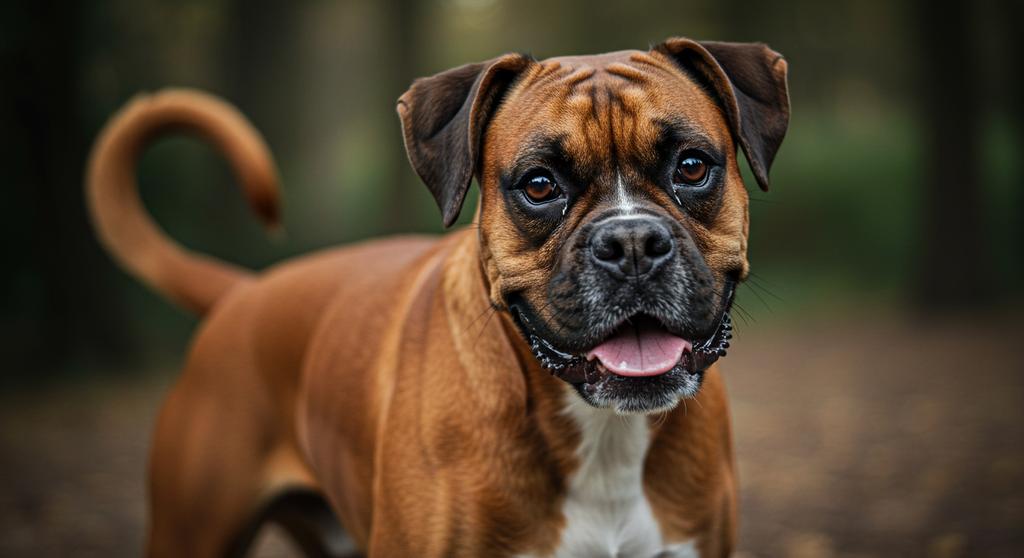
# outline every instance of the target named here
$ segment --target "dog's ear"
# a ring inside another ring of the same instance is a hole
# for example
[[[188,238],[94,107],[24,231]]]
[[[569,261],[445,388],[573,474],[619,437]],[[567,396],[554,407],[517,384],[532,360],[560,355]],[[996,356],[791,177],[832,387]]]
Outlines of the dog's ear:
[[[526,55],[508,54],[489,61],[462,66],[430,77],[417,79],[397,101],[397,110],[400,115],[406,151],[412,166],[434,196],[442,214],[445,227],[451,226],[457,218],[477,167],[483,133],[487,123],[499,104],[504,93],[524,68],[532,62]]]
[[[682,38],[673,38],[655,46],[653,50],[668,56],[681,66],[696,73],[719,97],[733,131],[748,160],[758,183],[763,190],[769,189],[768,172],[787,130],[790,110],[787,82],[787,63],[780,54],[759,43],[697,42]]]

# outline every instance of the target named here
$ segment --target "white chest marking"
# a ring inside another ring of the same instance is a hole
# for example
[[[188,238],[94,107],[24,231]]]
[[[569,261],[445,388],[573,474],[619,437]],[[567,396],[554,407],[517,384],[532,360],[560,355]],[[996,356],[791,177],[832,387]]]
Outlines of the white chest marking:
[[[566,522],[554,557],[651,558],[699,558],[692,541],[666,545],[643,490],[642,482],[644,461],[649,444],[649,429],[646,417],[618,415],[609,410],[592,408],[574,394],[570,394],[567,412],[577,423],[583,435],[577,453],[581,464],[569,480],[568,492],[563,509]]]

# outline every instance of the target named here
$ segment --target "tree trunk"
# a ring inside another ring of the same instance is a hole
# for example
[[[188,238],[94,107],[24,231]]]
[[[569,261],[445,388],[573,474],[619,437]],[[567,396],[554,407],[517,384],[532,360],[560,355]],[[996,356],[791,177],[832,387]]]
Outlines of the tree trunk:
[[[1021,71],[1020,64],[1024,63],[1024,41],[1019,36],[1021,22],[1024,21],[1024,4],[1018,0],[1001,0],[998,6],[997,16],[1002,25],[1001,42],[1002,60],[1008,63],[999,67],[1004,73],[1003,77],[1006,81],[1007,90],[1002,96],[1004,103],[1003,108],[1010,118],[1015,146],[1019,149],[1024,148],[1024,72]],[[1013,222],[1015,229],[1010,245],[1016,260],[1014,265],[1016,288],[1024,287],[1024,219],[1019,215],[1024,206],[1024,158],[1018,158],[1013,168],[1015,185],[1013,192],[1015,203],[1011,206],[1015,216]]]
[[[41,1],[24,4],[24,12],[11,18],[19,27],[4,33],[3,74],[12,80],[3,86],[2,110],[10,111],[2,116],[6,127],[3,152],[13,158],[4,166],[5,178],[16,190],[5,219],[12,230],[4,236],[18,247],[5,255],[17,273],[4,273],[3,291],[13,307],[3,320],[12,320],[4,343],[10,343],[15,361],[7,364],[23,375],[61,371],[83,362],[124,354],[124,329],[119,325],[121,314],[110,292],[111,265],[98,246],[87,217],[83,189],[83,176],[90,138],[85,135],[81,103],[79,69],[84,54],[80,44],[83,4]]]
[[[974,54],[977,47],[971,22],[971,4],[962,2],[922,0],[917,5],[922,66],[919,95],[922,109],[924,155],[922,211],[921,263],[917,278],[917,293],[920,305],[928,312],[976,306],[988,299],[991,293],[991,256],[986,240],[983,211],[984,191],[980,161],[980,128],[983,111],[977,83],[979,68]]]
[[[382,86],[384,97],[379,118],[384,129],[395,131],[384,138],[400,138],[398,119],[395,109],[396,101],[418,75],[421,63],[419,52],[422,45],[417,25],[419,2],[415,0],[384,0],[381,5],[382,28],[388,31],[379,35],[384,43],[379,45],[381,57]],[[417,215],[408,202],[413,188],[423,188],[409,167],[402,140],[388,141],[382,146],[383,160],[381,182],[384,189],[383,202],[385,223],[384,232],[411,232],[411,227],[415,225]]]

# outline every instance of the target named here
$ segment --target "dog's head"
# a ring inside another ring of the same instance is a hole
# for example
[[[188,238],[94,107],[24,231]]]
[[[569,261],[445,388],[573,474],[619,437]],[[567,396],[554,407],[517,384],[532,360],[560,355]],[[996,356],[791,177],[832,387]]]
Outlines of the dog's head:
[[[737,147],[742,148],[760,186],[767,189],[769,168],[787,129],[789,106],[784,59],[762,44],[705,43],[673,38],[646,52],[631,51],[537,61],[515,53],[417,80],[398,102],[409,159],[438,201],[446,226],[455,221],[474,175],[481,186],[479,229],[482,260],[493,304],[508,311],[539,361],[573,386],[588,403],[625,412],[653,412],[667,409],[697,392],[704,370],[726,351],[730,334],[729,312],[736,283],[747,275],[748,197],[738,168]]]

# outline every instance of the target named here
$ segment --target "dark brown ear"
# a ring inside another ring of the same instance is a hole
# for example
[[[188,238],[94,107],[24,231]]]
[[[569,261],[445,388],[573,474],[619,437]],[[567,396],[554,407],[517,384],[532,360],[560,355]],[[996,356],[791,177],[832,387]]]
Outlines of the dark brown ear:
[[[759,43],[697,42],[682,38],[672,38],[652,49],[668,56],[687,69],[696,71],[718,95],[734,133],[748,160],[758,183],[764,191],[769,187],[768,172],[787,130],[790,111],[787,82],[787,63],[780,54]]]
[[[445,226],[451,226],[457,218],[477,167],[483,131],[505,92],[522,70],[532,62],[527,56],[516,54],[508,54],[486,62],[465,65],[430,77],[417,79],[398,100],[397,109],[401,119],[406,151],[412,166],[434,196],[442,214]]]

